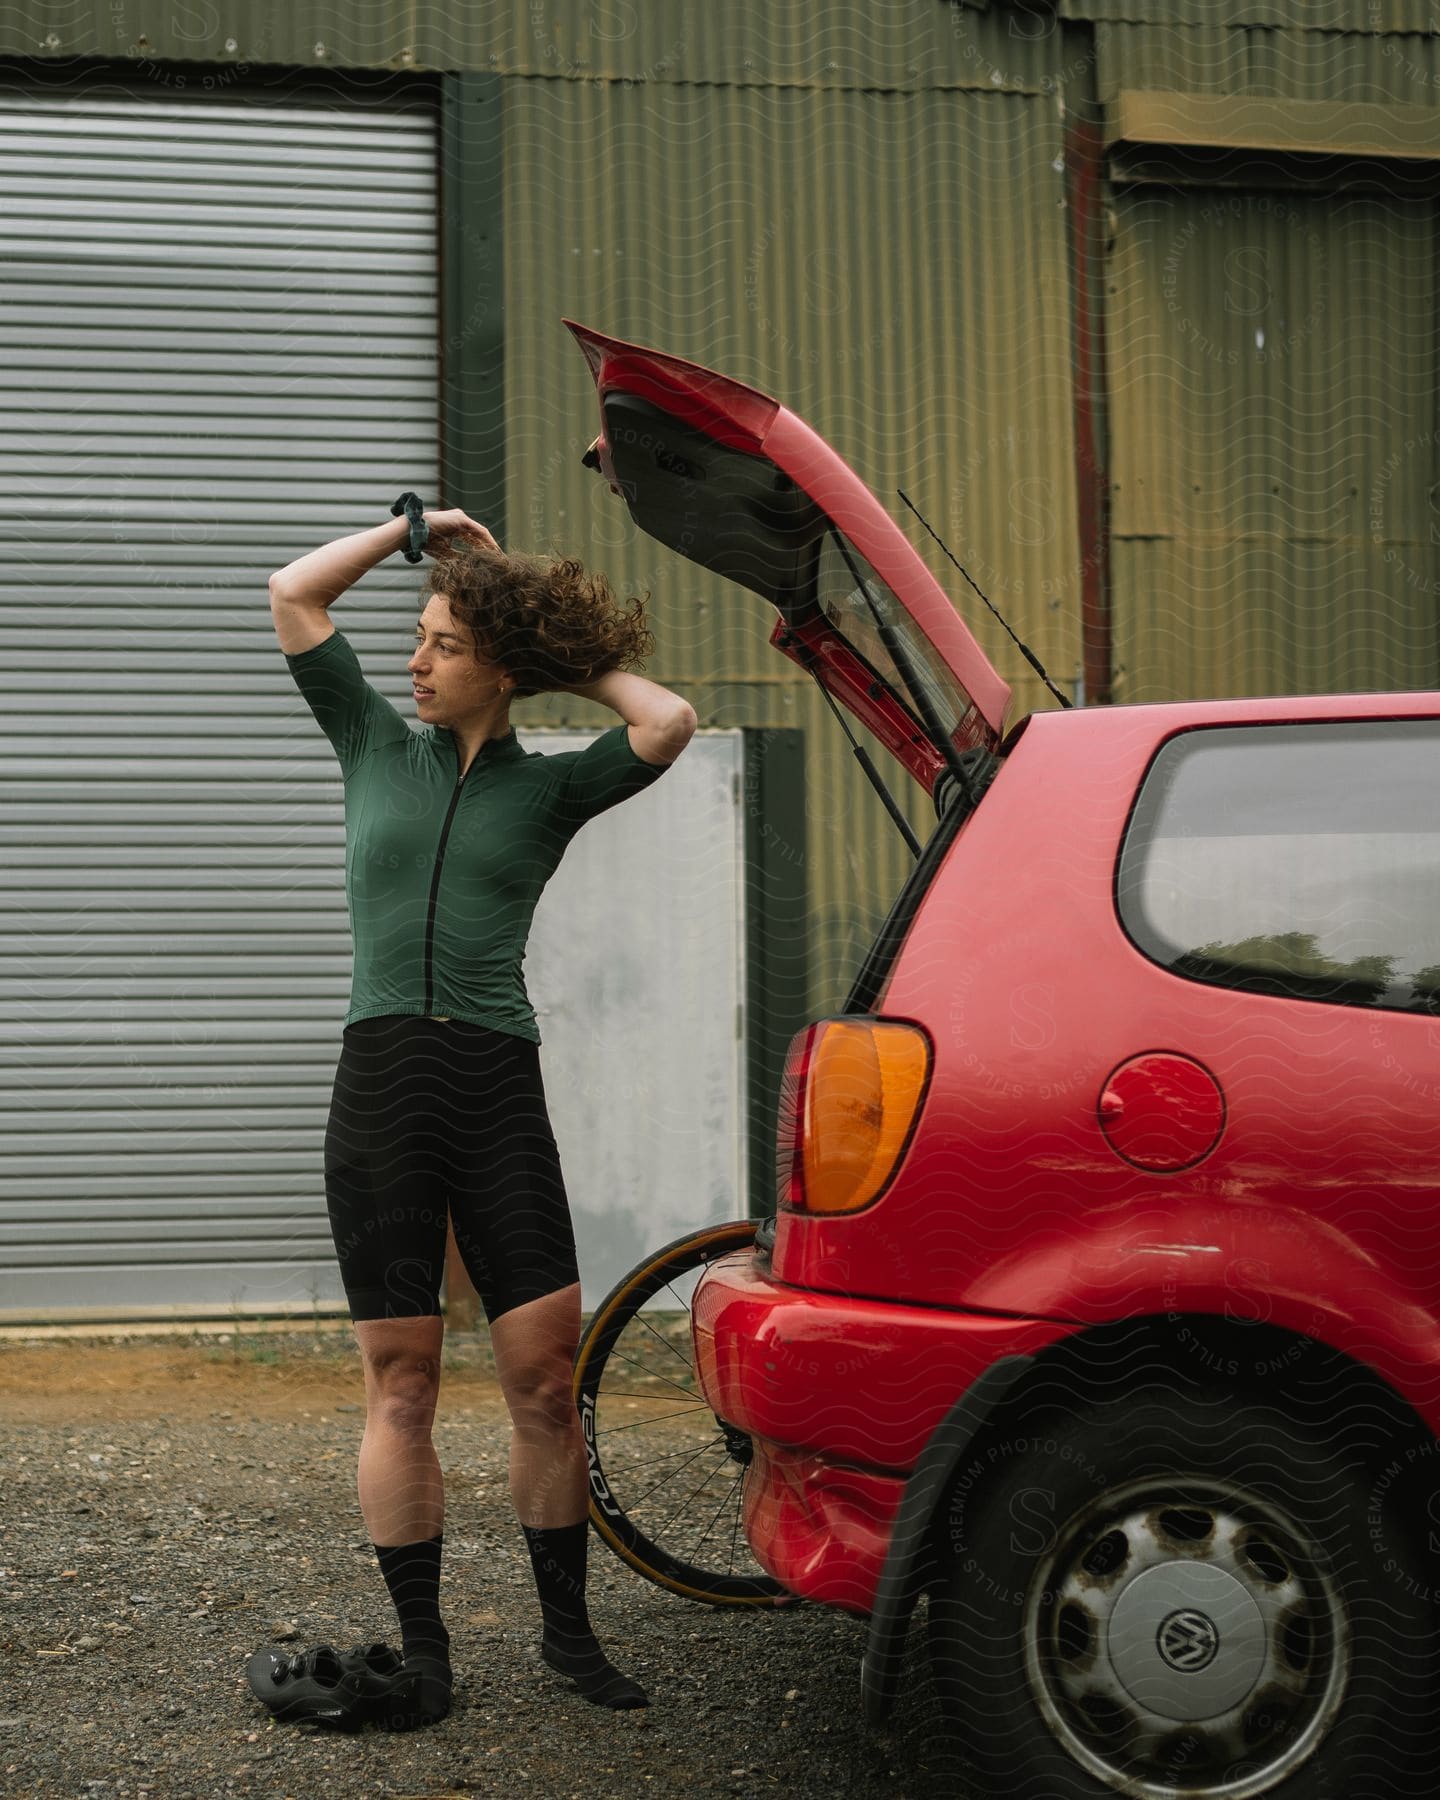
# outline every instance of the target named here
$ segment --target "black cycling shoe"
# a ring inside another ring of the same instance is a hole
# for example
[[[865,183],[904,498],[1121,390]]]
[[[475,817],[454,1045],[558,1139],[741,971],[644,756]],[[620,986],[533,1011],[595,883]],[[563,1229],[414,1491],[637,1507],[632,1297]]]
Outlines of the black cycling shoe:
[[[372,1691],[366,1703],[366,1716],[382,1728],[391,1731],[406,1731],[438,1722],[450,1712],[454,1676],[447,1660],[432,1657],[418,1656],[403,1663],[388,1677],[375,1676],[379,1691]]]
[[[377,1697],[388,1691],[390,1679],[401,1670],[403,1663],[401,1654],[383,1641],[355,1646],[339,1655],[339,1661],[342,1669],[350,1679],[357,1694],[365,1700]]]
[[[311,1722],[324,1729],[354,1732],[364,1724],[366,1705],[359,1692],[357,1673],[342,1666],[341,1659],[331,1645],[323,1644],[309,1650],[287,1654],[270,1645],[257,1650],[248,1659],[244,1669],[250,1690],[279,1719],[286,1722]]]

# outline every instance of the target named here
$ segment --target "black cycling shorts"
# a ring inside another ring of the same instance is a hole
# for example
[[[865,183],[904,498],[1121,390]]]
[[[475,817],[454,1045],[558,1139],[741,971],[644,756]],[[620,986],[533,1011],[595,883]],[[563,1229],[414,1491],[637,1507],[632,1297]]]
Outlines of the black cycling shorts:
[[[356,1321],[439,1314],[447,1243],[447,1215],[453,1222],[458,1251],[489,1319],[579,1280],[574,1234],[555,1140],[549,1122],[536,1043],[468,1021],[388,1014],[356,1021],[344,1028],[325,1139],[324,1170],[330,1224],[351,1315]]]

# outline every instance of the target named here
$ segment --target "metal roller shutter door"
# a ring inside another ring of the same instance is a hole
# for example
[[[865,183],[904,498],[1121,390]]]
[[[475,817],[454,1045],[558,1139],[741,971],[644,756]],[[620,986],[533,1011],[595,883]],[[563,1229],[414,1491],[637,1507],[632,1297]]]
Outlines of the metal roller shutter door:
[[[290,681],[268,618],[266,575],[320,541],[382,521],[400,489],[437,490],[435,120],[429,99],[324,101],[129,95],[116,86],[25,87],[13,75],[0,90],[0,175],[8,198],[0,226],[0,444],[7,504],[0,518],[0,684],[0,1318],[59,1319],[92,1311],[282,1312],[340,1299],[315,1157],[315,1121],[328,1101],[350,961],[343,900],[343,834],[334,757]],[[393,645],[395,610],[415,590],[415,571],[396,557],[347,596],[346,628],[372,668],[405,678]]]

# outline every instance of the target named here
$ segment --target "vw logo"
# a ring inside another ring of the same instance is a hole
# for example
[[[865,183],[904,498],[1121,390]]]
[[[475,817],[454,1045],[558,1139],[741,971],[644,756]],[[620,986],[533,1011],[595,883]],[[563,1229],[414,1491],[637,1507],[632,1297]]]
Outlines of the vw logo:
[[[1192,1673],[1207,1667],[1217,1655],[1220,1641],[1218,1632],[1211,1618],[1196,1610],[1184,1609],[1171,1613],[1161,1622],[1157,1634],[1157,1647],[1164,1662],[1178,1671]]]

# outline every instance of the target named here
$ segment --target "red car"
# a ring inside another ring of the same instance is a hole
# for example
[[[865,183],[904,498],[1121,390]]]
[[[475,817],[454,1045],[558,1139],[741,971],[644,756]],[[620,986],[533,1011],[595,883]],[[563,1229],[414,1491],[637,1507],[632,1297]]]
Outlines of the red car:
[[[993,1793],[1065,1797],[1421,1794],[1431,1788],[1440,1519],[1440,693],[1362,694],[1057,710],[1007,722],[1008,689],[898,526],[842,460],[776,400],[692,364],[572,326],[596,379],[603,427],[591,457],[647,532],[774,606],[773,643],[871,731],[934,799],[937,821],[838,1015],[813,1022],[791,1045],[780,1108],[778,1211],[755,1231],[715,1239],[689,1304],[697,1396],[737,1467],[755,1593],[797,1596],[869,1617],[860,1687],[872,1721],[890,1708],[912,1610],[924,1594],[938,1695]]]

